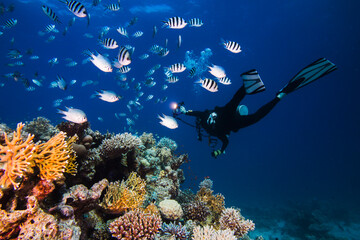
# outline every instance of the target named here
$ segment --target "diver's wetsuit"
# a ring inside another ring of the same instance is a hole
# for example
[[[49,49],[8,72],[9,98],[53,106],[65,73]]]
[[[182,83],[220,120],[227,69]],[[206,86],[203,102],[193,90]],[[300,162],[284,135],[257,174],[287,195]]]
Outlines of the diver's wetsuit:
[[[255,113],[241,116],[236,110],[241,101],[246,95],[245,87],[243,85],[235,94],[228,104],[222,107],[215,107],[215,109],[211,111],[210,110],[200,111],[188,111],[184,114],[191,116],[194,116],[198,119],[200,126],[204,128],[210,135],[219,138],[222,142],[221,152],[225,152],[224,151],[228,144],[228,136],[232,130],[232,132],[237,132],[240,128],[244,128],[257,122],[269,113],[273,108],[280,100],[280,99],[276,97],[268,103],[258,109]],[[214,124],[210,125],[207,122],[209,115],[214,112],[218,113]]]

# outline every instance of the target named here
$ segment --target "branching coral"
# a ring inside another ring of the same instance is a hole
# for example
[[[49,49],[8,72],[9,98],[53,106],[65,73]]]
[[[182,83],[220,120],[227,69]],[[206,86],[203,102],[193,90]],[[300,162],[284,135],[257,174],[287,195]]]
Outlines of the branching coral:
[[[11,187],[11,185],[14,189],[18,189],[21,182],[28,174],[32,172],[31,163],[33,154],[35,150],[35,146],[32,140],[34,136],[29,134],[26,140],[24,141],[21,136],[21,130],[24,126],[24,124],[20,123],[17,126],[17,130],[18,131],[14,132],[12,140],[10,142],[5,132],[4,135],[5,145],[0,145],[0,189],[6,189]]]
[[[162,234],[163,232],[166,236],[170,236],[174,239],[179,240],[185,240],[189,239],[190,234],[184,225],[183,227],[181,223],[177,224],[176,224],[172,222],[169,224],[163,223],[163,224],[160,230],[161,230]]]
[[[148,240],[153,239],[160,228],[162,223],[161,218],[157,215],[150,215],[145,213],[139,209],[135,209],[135,210],[128,212],[124,215],[116,219],[110,223],[109,229],[112,234],[112,236],[118,239],[127,240]]]
[[[239,238],[241,238],[245,236],[248,232],[248,231],[256,229],[255,228],[255,224],[250,220],[245,220],[237,209],[233,208],[225,208],[222,213],[219,221],[220,223],[220,229],[224,229],[222,230],[229,229],[233,231],[234,231],[234,235]]]
[[[215,222],[217,222],[221,213],[224,209],[225,203],[224,198],[225,197],[221,194],[212,195],[213,191],[212,190],[208,188],[203,187],[197,192],[196,197],[196,199],[198,199],[201,201],[205,202],[207,207],[210,209],[212,220],[210,221]]]
[[[42,180],[54,181],[63,178],[63,174],[65,171],[69,161],[70,157],[71,149],[68,145],[65,139],[66,135],[64,132],[60,132],[49,140],[48,142],[39,145],[37,150],[34,156],[34,161],[36,165],[40,171],[39,175]]]
[[[198,199],[194,201],[183,205],[183,207],[186,219],[187,219],[195,220],[201,222],[205,222],[207,218],[210,214],[210,210],[207,206],[206,203]]]
[[[212,226],[208,226],[208,225],[204,227],[197,226],[194,228],[192,240],[236,240],[236,238],[231,230],[220,230],[216,231]]]
[[[121,133],[123,134],[118,134],[108,139],[103,140],[103,141],[100,147],[103,156],[107,158],[113,159],[114,158],[120,157],[128,152],[133,150],[137,147],[142,144],[141,139],[129,133]]]
[[[119,213],[123,213],[124,211],[134,209],[140,207],[143,203],[145,199],[146,191],[145,189],[146,185],[145,181],[138,177],[136,173],[132,172],[129,176],[127,180],[120,183],[118,181],[110,184],[102,202],[101,206],[102,206],[108,211],[115,214]]]
[[[140,137],[141,140],[143,145],[144,145],[146,149],[150,148],[154,146],[156,142],[155,138],[154,138],[152,133],[146,133],[144,132]]]
[[[60,131],[49,123],[51,121],[43,117],[38,117],[29,122],[28,121],[24,127],[24,131],[25,131],[34,135],[34,140],[35,142],[42,141],[47,141],[53,136]]]

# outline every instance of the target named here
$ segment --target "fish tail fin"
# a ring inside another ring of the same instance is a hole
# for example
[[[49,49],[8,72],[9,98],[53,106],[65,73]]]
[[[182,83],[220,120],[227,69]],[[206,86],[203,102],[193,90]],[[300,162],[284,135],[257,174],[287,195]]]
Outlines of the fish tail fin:
[[[91,14],[87,13],[87,28],[90,24],[90,15]]]

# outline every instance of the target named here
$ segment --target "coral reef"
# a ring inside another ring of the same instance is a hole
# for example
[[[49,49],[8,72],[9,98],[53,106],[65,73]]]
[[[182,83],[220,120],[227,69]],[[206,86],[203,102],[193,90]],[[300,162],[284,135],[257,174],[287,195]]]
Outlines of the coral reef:
[[[47,119],[43,117],[37,117],[31,121],[26,123],[23,130],[28,133],[29,133],[35,136],[34,137],[33,141],[36,142],[40,141],[45,142],[47,141],[53,136],[59,132],[59,130],[55,127],[50,124],[50,120]]]
[[[236,238],[231,230],[216,230],[211,226],[208,225],[204,227],[196,226],[193,231],[193,235],[192,239],[195,240],[236,240]]]
[[[239,238],[241,238],[245,236],[248,232],[248,231],[256,229],[255,228],[255,224],[250,220],[246,220],[241,216],[240,211],[234,208],[225,208],[221,214],[219,222],[220,224],[220,229],[224,230],[227,229],[234,231],[234,235]]]
[[[167,199],[162,201],[159,203],[159,209],[162,215],[165,219],[172,220],[179,220],[183,215],[183,211],[180,205],[176,200],[171,199]]]
[[[182,223],[176,224],[172,222],[168,224],[164,223],[163,222],[161,229],[160,229],[163,234],[165,234],[165,236],[169,236],[177,240],[185,240],[189,239],[190,235],[190,231],[189,233],[185,226],[182,226]]]
[[[17,126],[17,130],[13,133],[13,137],[10,142],[6,133],[4,133],[4,137],[5,145],[0,145],[0,157],[1,155],[0,164],[1,173],[0,178],[0,189],[6,189],[12,187],[15,189],[18,189],[20,184],[27,176],[27,175],[33,171],[31,166],[32,156],[35,150],[35,145],[32,140],[34,136],[29,134],[26,140],[23,140],[21,136],[21,131],[25,124],[19,123]]]
[[[110,159],[122,157],[122,155],[127,153],[128,152],[132,151],[141,144],[141,139],[135,136],[130,133],[124,133],[122,134],[118,134],[114,136],[109,139],[105,139],[102,143],[100,147],[103,156],[105,156]]]
[[[112,236],[118,239],[129,240],[136,240],[141,239],[145,240],[149,239],[154,239],[155,235],[159,230],[161,226],[162,222],[160,217],[156,215],[149,215],[138,209],[135,209],[116,219],[110,223],[109,228]]]
[[[132,172],[126,181],[110,183],[101,205],[103,207],[109,212],[115,214],[123,213],[124,211],[138,208],[142,205],[145,199],[146,190],[145,189],[145,185],[146,185],[145,181],[138,177],[136,173]]]
[[[252,221],[243,219],[238,210],[225,209],[225,197],[220,194],[213,194],[212,186],[213,182],[207,178],[199,184],[200,188],[196,194],[189,190],[181,190],[180,185],[185,181],[182,165],[189,162],[187,154],[176,155],[177,145],[175,141],[166,137],[161,138],[158,142],[152,133],[144,133],[139,137],[130,133],[106,134],[91,130],[88,124],[63,123],[54,128],[46,118],[38,117],[26,125],[19,123],[13,133],[4,124],[0,124],[0,239],[73,239],[104,240],[113,238],[124,239],[157,239],[161,240],[178,239],[201,239],[235,239],[234,234],[245,239],[247,232],[254,229]]]

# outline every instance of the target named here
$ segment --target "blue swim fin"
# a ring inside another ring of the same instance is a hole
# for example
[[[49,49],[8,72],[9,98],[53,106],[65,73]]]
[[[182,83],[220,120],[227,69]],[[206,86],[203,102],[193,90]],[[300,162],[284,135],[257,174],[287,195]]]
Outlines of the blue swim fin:
[[[320,58],[314,62],[304,68],[291,79],[288,84],[284,85],[286,86],[280,90],[279,93],[283,93],[287,94],[292,92],[307,85],[316,80],[337,69],[336,65],[331,62],[325,58]]]

